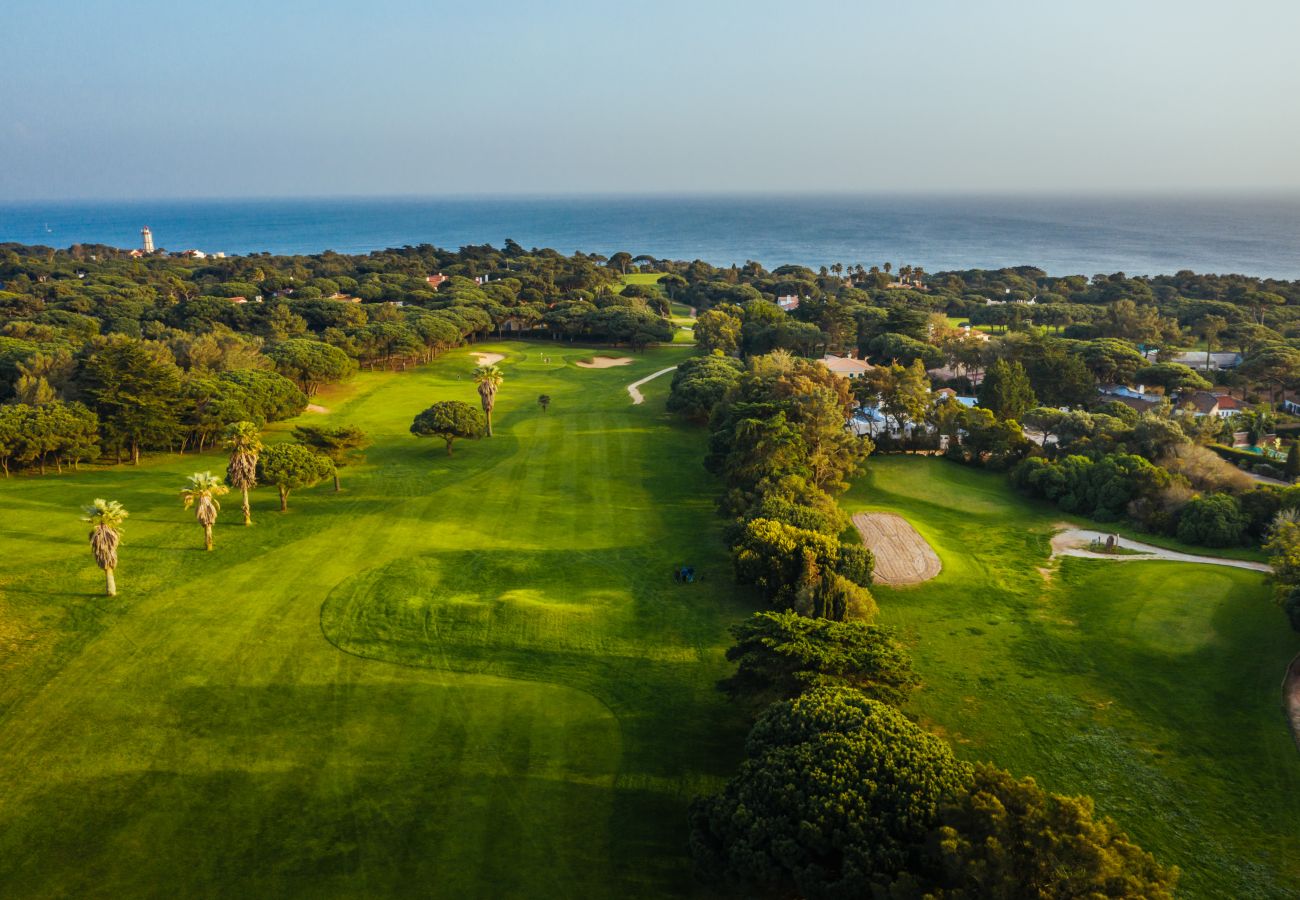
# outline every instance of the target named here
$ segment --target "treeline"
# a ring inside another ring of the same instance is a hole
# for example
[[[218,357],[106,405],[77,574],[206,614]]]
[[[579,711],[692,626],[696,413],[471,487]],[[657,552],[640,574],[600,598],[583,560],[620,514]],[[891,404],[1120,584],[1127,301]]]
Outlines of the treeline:
[[[992,766],[969,766],[901,711],[919,682],[907,653],[890,631],[870,623],[877,610],[868,590],[874,563],[836,501],[873,446],[846,432],[844,424],[855,403],[848,382],[819,364],[779,351],[741,361],[718,352],[686,361],[675,372],[668,408],[710,426],[707,466],[723,483],[719,511],[731,520],[726,530],[738,582],[753,586],[771,608],[732,628],[736,642],[726,655],[738,668],[718,688],[756,717],[739,773],[716,795],[697,798],[690,811],[690,842],[699,877],[752,894],[811,898],[1021,896],[1028,884],[1045,896],[1171,897],[1178,876],[1135,845],[1110,820],[1094,818],[1091,800],[1055,795]]]
[[[748,365],[720,356],[697,357],[682,364],[675,373],[670,404],[675,409],[690,408],[701,416],[710,394],[710,450],[704,464],[725,486],[719,509],[733,521],[727,531],[737,580],[754,585],[772,607],[833,619],[871,619],[875,608],[868,589],[875,561],[859,540],[843,540],[850,523],[834,501],[871,450],[870,442],[860,441],[843,429],[854,402],[846,382],[819,364],[781,351],[750,358]]]
[[[621,286],[619,271],[625,260],[527,250],[509,241],[504,248],[467,247],[453,253],[426,246],[355,256],[330,253],[301,257],[254,256],[199,260],[156,254],[138,259],[104,246],[78,246],[65,251],[10,245],[0,247],[0,466],[42,472],[102,456],[137,460],[144,450],[206,450],[226,425],[243,420],[263,424],[298,415],[321,386],[345,379],[361,368],[396,368],[427,361],[446,350],[496,333],[643,346],[673,339],[664,292],[642,285]]]

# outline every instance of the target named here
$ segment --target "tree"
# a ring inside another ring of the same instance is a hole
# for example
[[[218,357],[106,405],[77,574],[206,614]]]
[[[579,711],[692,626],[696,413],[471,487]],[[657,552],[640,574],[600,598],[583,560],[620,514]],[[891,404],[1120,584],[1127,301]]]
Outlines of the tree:
[[[1253,348],[1246,353],[1238,370],[1247,376],[1269,384],[1271,393],[1282,387],[1300,371],[1300,350],[1281,342],[1268,342]]]
[[[1206,315],[1201,318],[1197,325],[1197,330],[1206,343],[1206,369],[1210,369],[1210,355],[1216,344],[1220,335],[1228,328],[1229,323],[1225,317],[1218,315]]]
[[[315,453],[307,447],[297,443],[280,443],[267,448],[260,455],[257,465],[259,479],[279,488],[281,512],[288,510],[287,502],[290,491],[294,489],[310,487],[331,476],[334,467],[329,460]]]
[[[480,439],[486,427],[486,419],[483,413],[469,404],[458,401],[441,401],[434,404],[416,416],[410,428],[411,433],[417,436],[440,436],[445,442],[448,457],[453,454],[453,443],[456,438]]]
[[[1166,362],[1143,367],[1135,372],[1135,378],[1145,385],[1156,385],[1171,393],[1188,390],[1207,390],[1212,386],[1205,378],[1189,367],[1180,363]]]
[[[340,490],[338,469],[360,462],[363,458],[361,452],[372,443],[367,434],[356,426],[344,426],[332,428],[323,426],[296,426],[293,431],[294,439],[320,455],[330,460],[333,465],[333,478],[335,493]]]
[[[1300,519],[1294,510],[1282,510],[1275,518],[1263,549],[1268,553],[1274,580],[1284,590],[1300,585]]]
[[[305,338],[294,338],[277,343],[267,352],[279,373],[295,382],[307,397],[314,397],[322,384],[340,381],[352,375],[356,370],[356,363],[341,350],[323,342]]]
[[[1287,481],[1294,482],[1300,477],[1300,441],[1292,441],[1288,448],[1286,459],[1284,466],[1284,474]]]
[[[806,615],[842,620],[871,618],[876,612],[875,603],[866,588],[870,583],[874,560],[869,550],[859,545],[841,544],[837,537],[767,519],[753,519],[743,523],[733,545],[733,563],[738,583],[755,585],[774,606],[780,609],[793,609]]]
[[[547,411],[551,402],[551,397],[546,394],[540,394],[537,401],[544,414]]]
[[[694,332],[697,344],[707,354],[716,350],[728,355],[735,354],[739,348],[743,323],[740,318],[716,309],[699,314],[695,324]]]
[[[980,386],[978,395],[980,407],[992,411],[1000,420],[1019,420],[1029,410],[1038,405],[1024,366],[1019,362],[999,359],[990,368]]]
[[[480,397],[486,423],[486,433],[487,437],[492,437],[492,413],[495,403],[496,394],[504,378],[502,371],[495,365],[477,366],[472,374]],[[448,449],[450,456],[450,443]]]
[[[249,500],[249,491],[257,486],[257,467],[259,456],[263,448],[259,430],[253,422],[242,421],[231,424],[226,430],[224,447],[230,451],[230,455],[227,470],[227,480],[231,486],[241,491],[242,497],[242,510],[245,527],[251,525],[251,512]]]
[[[733,699],[761,708],[780,700],[789,700],[816,687],[853,687],[872,699],[900,707],[919,683],[906,653],[887,629],[856,622],[839,622],[805,617],[793,612],[760,612],[730,629],[737,643],[727,651],[727,659],[738,664],[737,672],[718,686]]]
[[[180,494],[186,511],[194,505],[197,521],[203,526],[205,550],[213,550],[213,527],[220,509],[218,497],[228,493],[229,489],[217,476],[210,472],[193,473],[189,478],[189,484]]]
[[[1182,509],[1178,518],[1177,536],[1180,541],[1214,547],[1227,547],[1241,545],[1247,524],[1237,499],[1225,492],[1194,496]]]
[[[96,414],[107,439],[116,449],[128,448],[133,463],[138,465],[141,447],[168,445],[177,433],[181,390],[180,373],[166,350],[131,339],[115,339],[92,351],[82,362],[78,377]]]
[[[681,414],[687,418],[700,423],[707,422],[715,407],[740,379],[744,368],[740,360],[725,356],[718,351],[710,355],[690,358],[679,364],[673,376],[669,397],[666,406],[668,411]]]
[[[930,896],[945,898],[989,898],[993,900],[1019,900],[1023,898],[1141,898],[1148,900],[1172,900],[1179,875],[1178,868],[1164,868],[1107,818],[1095,819],[1092,799],[1049,794],[1030,779],[1016,780],[1010,773],[987,764],[977,764],[969,787],[941,808],[938,825],[928,842],[919,886]]]
[[[83,521],[90,523],[93,527],[89,533],[89,540],[93,555],[98,566],[105,572],[107,596],[116,596],[115,570],[119,564],[117,552],[121,537],[121,524],[129,514],[119,502],[100,499],[95,499],[92,504],[84,508]]]
[[[916,848],[932,828],[942,805],[954,800],[969,777],[969,768],[954,759],[948,747],[892,708],[848,688],[818,688],[793,700],[774,704],[759,719],[746,741],[746,758],[736,776],[715,796],[697,799],[691,806],[691,848],[699,873],[710,881],[729,882],[767,895],[811,898],[869,897],[913,861]]]

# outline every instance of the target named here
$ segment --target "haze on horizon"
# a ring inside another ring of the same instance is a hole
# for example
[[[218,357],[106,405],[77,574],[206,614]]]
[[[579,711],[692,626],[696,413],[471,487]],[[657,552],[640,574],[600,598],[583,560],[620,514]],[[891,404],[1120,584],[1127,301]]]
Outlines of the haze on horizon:
[[[912,191],[1105,193],[1300,189],[1300,119],[1294,114],[1300,74],[1291,45],[1300,28],[1300,5],[1271,0],[1222,5],[1203,2],[967,3],[944,0],[921,4],[816,0],[801,3],[666,1],[650,5],[583,2],[471,4],[409,0],[175,3],[93,0],[71,5],[12,0],[6,4],[6,76],[0,80],[0,203],[29,200],[498,193]]]

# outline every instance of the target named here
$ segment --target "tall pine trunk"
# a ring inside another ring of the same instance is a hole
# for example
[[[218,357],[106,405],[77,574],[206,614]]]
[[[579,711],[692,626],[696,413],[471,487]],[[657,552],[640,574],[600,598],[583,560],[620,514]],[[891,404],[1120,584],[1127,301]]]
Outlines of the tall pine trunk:
[[[287,511],[287,503],[288,489],[283,485],[279,487],[280,499],[281,503],[280,508],[281,511]]]

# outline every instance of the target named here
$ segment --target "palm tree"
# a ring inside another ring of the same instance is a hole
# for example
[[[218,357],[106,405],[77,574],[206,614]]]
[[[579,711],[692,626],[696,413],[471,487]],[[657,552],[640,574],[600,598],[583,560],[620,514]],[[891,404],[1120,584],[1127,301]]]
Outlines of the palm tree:
[[[95,499],[92,504],[83,508],[84,513],[83,520],[92,524],[92,529],[89,534],[90,545],[97,564],[106,574],[106,591],[108,596],[116,596],[116,588],[114,572],[118,564],[117,550],[121,536],[121,523],[129,514],[119,502]]]
[[[213,528],[221,505],[216,498],[228,493],[229,489],[217,476],[210,472],[193,473],[189,479],[189,486],[181,492],[184,508],[188,510],[192,505],[196,507],[196,518],[204,528],[205,549],[209,551],[213,550]]]
[[[242,511],[245,526],[251,525],[251,513],[249,501],[249,490],[257,486],[256,474],[258,457],[263,448],[258,427],[253,422],[241,421],[228,426],[225,438],[225,447],[231,451],[227,472],[227,481],[234,487],[242,491]]]
[[[487,426],[487,436],[492,437],[492,411],[494,406],[496,393],[504,378],[502,371],[496,365],[476,366],[473,375],[481,401],[482,408],[486,416]]]

